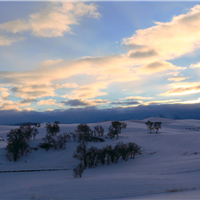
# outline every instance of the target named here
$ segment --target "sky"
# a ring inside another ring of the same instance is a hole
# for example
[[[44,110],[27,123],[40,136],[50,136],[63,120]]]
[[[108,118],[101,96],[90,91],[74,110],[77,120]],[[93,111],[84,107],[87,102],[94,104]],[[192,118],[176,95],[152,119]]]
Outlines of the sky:
[[[199,80],[200,70],[200,4],[196,2],[156,2],[130,1],[124,2],[120,1],[64,2],[22,2],[15,2],[0,2],[0,109],[1,113],[13,111],[20,113],[28,112],[47,113],[61,112],[71,110],[89,109],[108,110],[119,109],[138,108],[146,106],[173,105],[198,105],[200,101],[200,84]]]

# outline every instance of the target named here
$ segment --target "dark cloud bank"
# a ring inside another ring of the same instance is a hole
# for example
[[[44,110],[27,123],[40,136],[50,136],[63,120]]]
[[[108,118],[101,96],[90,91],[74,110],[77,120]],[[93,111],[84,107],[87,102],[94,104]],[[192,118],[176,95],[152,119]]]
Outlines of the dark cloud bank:
[[[142,106],[127,108],[119,108],[102,109],[98,109],[94,107],[80,108],[73,108],[66,110],[60,110],[41,112],[29,111],[31,112],[25,111],[21,112],[10,110],[8,111],[4,110],[0,111],[0,124],[13,124],[27,122],[45,122],[49,121],[52,122],[56,120],[60,121],[60,123],[89,123],[106,121],[111,120],[122,120],[139,119],[137,120],[144,119],[150,117],[162,117],[172,119],[200,119],[200,104],[184,105],[176,104],[178,105],[172,104],[166,105],[156,105]]]

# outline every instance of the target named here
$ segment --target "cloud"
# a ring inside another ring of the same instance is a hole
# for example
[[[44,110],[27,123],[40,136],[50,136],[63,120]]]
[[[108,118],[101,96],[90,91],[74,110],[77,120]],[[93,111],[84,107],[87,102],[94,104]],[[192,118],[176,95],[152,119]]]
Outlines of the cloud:
[[[72,94],[62,95],[65,99],[67,97],[71,99],[93,98],[97,96],[100,96],[108,94],[105,92],[101,92],[101,89],[106,89],[109,84],[116,82],[121,82],[136,81],[140,79],[141,75],[151,73],[165,72],[168,70],[179,70],[184,68],[177,67],[170,63],[165,61],[159,61],[148,64],[139,67],[135,67],[138,63],[124,55],[118,56],[90,57],[86,57],[71,61],[61,59],[53,61],[51,60],[43,62],[42,66],[39,67],[34,70],[18,72],[11,72],[5,71],[0,73],[0,78],[3,83],[11,86],[16,85],[12,91],[17,93],[15,95],[24,98],[38,98],[46,96],[55,96],[55,89],[68,88],[78,88],[70,93]],[[98,82],[79,86],[75,83],[68,83],[60,85],[61,84],[55,83],[60,80],[65,80],[68,78],[77,75],[86,75],[95,78]],[[45,84],[45,87],[38,89],[31,87],[36,84],[36,79],[38,87]]]
[[[0,88],[0,92],[5,91],[9,91],[9,89],[7,88]]]
[[[67,84],[63,84],[61,85],[57,84],[51,85],[57,89],[66,88],[75,88],[80,87],[75,83],[65,83]]]
[[[197,99],[193,100],[191,100],[183,101],[177,103],[184,104],[195,104],[200,103],[200,98]]]
[[[169,78],[166,80],[178,82],[181,81],[192,78],[190,77],[183,77],[176,76]]]
[[[14,102],[10,100],[6,101],[8,100],[4,100],[4,101],[0,103],[0,110],[13,110],[22,111],[27,109],[30,110],[30,109],[33,110],[32,108],[23,108],[23,109],[19,107],[24,107],[28,106],[33,102],[29,101],[23,101],[23,100],[19,102]]]
[[[179,103],[180,99],[170,99],[166,100],[159,100],[149,101],[142,104],[145,105],[156,104],[156,105],[169,103],[170,104]]]
[[[48,60],[44,61],[41,63],[40,64],[40,68],[44,68],[50,66],[52,67],[58,65],[58,64],[63,62],[65,60],[61,59],[57,59],[59,60]]]
[[[55,96],[54,89],[52,87],[42,84],[40,85],[26,85],[22,86],[14,87],[10,89],[11,91],[11,92],[15,93],[16,98],[17,97],[26,98],[39,98],[47,96]]]
[[[129,106],[134,105],[138,105],[142,103],[142,101],[121,101],[117,102],[112,102],[109,104],[114,105],[125,105]]]
[[[17,97],[26,98],[30,98],[53,97],[57,95],[55,90],[62,89],[74,89],[64,95],[60,94],[62,98],[76,99],[80,100],[94,98],[108,94],[107,87],[111,84],[117,82],[131,82],[141,80],[148,82],[148,79],[142,79],[144,75],[156,73],[166,73],[166,71],[176,71],[185,69],[186,68],[176,66],[171,63],[163,60],[177,57],[194,50],[199,47],[196,41],[200,41],[200,31],[194,27],[195,31],[191,28],[186,19],[190,16],[192,21],[198,22],[197,18],[200,14],[200,6],[195,6],[190,12],[173,18],[171,22],[163,23],[156,23],[156,25],[147,29],[139,30],[130,38],[124,39],[124,44],[130,48],[129,52],[124,54],[96,57],[83,57],[72,61],[63,59],[53,60],[49,60],[42,62],[38,68],[29,71],[15,72],[11,72],[5,71],[0,73],[0,78],[4,87],[6,84],[13,87],[11,90]],[[97,10],[97,5],[88,3],[86,4],[79,2],[72,3],[68,2],[66,3],[62,2],[60,3],[49,3],[48,7],[39,13],[31,14],[27,20],[18,19],[14,22],[8,22],[0,25],[0,28],[9,32],[17,33],[29,30],[33,35],[48,37],[53,37],[62,36],[63,34],[71,31],[71,25],[66,17],[70,17],[72,25],[78,23],[80,18],[84,16],[96,18],[101,17]],[[82,82],[82,84],[72,83],[61,84],[65,79],[77,76],[83,76],[85,75],[91,78],[86,84]],[[37,84],[39,88],[32,87]],[[55,17],[59,22],[55,23]],[[54,20],[50,20],[53,16]],[[53,23],[55,26],[53,29]]]
[[[13,43],[21,41],[25,39],[26,38],[21,37],[15,38],[8,37],[0,36],[0,46],[8,46],[12,44]]]
[[[200,68],[200,62],[199,62],[195,64],[191,64],[190,67],[191,68]]]
[[[29,99],[24,99],[19,102],[22,104],[30,103],[37,102],[37,99],[31,99],[27,98]]]
[[[136,52],[132,51],[128,53],[130,54],[128,56],[132,58],[140,58],[149,57],[157,55],[157,51],[156,53],[155,50],[149,50],[145,51],[134,51]]]
[[[167,71],[170,70],[183,70],[187,68],[183,67],[179,67],[175,66],[171,63],[164,61],[155,61],[157,62],[150,63],[145,65],[138,68],[138,72],[142,74],[156,73],[161,72]]]
[[[69,100],[65,100],[60,103],[64,104],[66,106],[75,107],[79,107],[94,106],[102,104],[106,104],[110,102],[107,100],[98,99],[88,100],[87,100],[71,99]]]
[[[143,100],[152,99],[152,97],[148,97],[136,96],[130,96],[123,99],[128,100]]]
[[[10,94],[9,92],[1,92],[2,99],[4,100],[8,99],[8,98]]]
[[[200,119],[200,104],[164,104],[160,105],[150,105],[146,106],[142,105],[135,107],[121,108],[123,107],[104,109],[98,109],[94,107],[78,108],[72,108],[65,110],[58,110],[42,112],[30,111],[22,111],[20,112],[16,110],[0,110],[0,116],[2,124],[12,124],[28,122],[45,122],[50,121],[48,122],[60,121],[60,123],[94,123],[106,121],[110,121],[133,120],[138,120],[145,119],[151,117],[163,117],[171,119]]]
[[[56,104],[57,101],[52,99],[47,99],[49,100],[42,100],[37,103],[37,105],[52,105]]]
[[[8,32],[17,33],[21,33],[27,31],[31,31],[32,35],[43,37],[57,37],[62,36],[66,33],[72,33],[71,25],[78,24],[79,20],[84,16],[92,18],[98,18],[101,16],[97,9],[97,5],[93,3],[88,4],[80,2],[56,2],[52,3],[48,3],[48,7],[40,12],[29,15],[29,17],[27,20],[19,19],[0,24],[0,29],[4,30]]]
[[[89,106],[89,104],[80,100],[76,99],[71,99],[73,100],[62,101],[63,104],[67,106],[75,107],[80,106]]]
[[[198,82],[192,82],[194,83],[186,82],[182,82],[182,84],[180,83],[176,84],[172,84],[169,86],[173,88],[164,93],[161,93],[160,96],[164,96],[177,95],[187,95],[191,94],[200,93],[200,83]]]
[[[176,58],[181,56],[187,53],[189,53],[200,47],[200,5],[195,5],[188,13],[177,16],[174,16],[170,22],[155,22],[156,25],[149,28],[137,30],[133,36],[129,38],[125,38],[123,42],[126,45],[140,46],[138,53],[144,50],[148,49],[153,52],[159,52],[160,59],[164,59],[168,60]]]
[[[97,82],[95,83],[94,83],[86,85],[81,86],[77,89],[72,91],[72,93],[70,95],[66,94],[68,95],[63,95],[64,98],[78,99],[84,99],[93,98],[99,96],[107,95],[107,93],[105,92],[99,91],[102,89],[107,89],[107,87],[108,83],[104,82]]]

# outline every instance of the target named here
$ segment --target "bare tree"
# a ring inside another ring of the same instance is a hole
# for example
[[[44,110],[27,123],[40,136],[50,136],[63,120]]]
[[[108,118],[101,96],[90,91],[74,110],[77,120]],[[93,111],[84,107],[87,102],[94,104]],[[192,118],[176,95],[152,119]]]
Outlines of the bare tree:
[[[10,130],[10,131],[7,135],[8,139],[7,140],[8,144],[7,145],[6,150],[8,150],[7,156],[8,154],[10,158],[11,156],[15,162],[21,157],[19,156],[23,156],[26,152],[29,146],[28,142],[27,144],[27,139],[25,134],[22,130],[24,129],[18,128],[20,129],[16,129]]]
[[[73,173],[75,178],[81,178],[82,176],[83,171],[84,173],[85,167],[80,163],[77,167],[73,169]]]
[[[76,158],[81,161],[81,164],[83,161],[84,167],[87,167],[87,147],[86,143],[82,142],[84,143],[82,143],[78,145],[76,150],[73,155],[74,158]]]
[[[149,132],[151,133],[152,130],[154,130],[153,122],[149,121],[145,122],[145,123]]]
[[[128,125],[124,122],[115,121],[111,122],[111,124],[109,128],[109,133],[108,134],[111,138],[111,139],[115,137],[115,135],[117,135],[117,139],[118,139],[118,135],[121,133],[121,129],[125,129],[127,126]]]
[[[94,136],[98,135],[98,137],[103,137],[104,133],[104,130],[102,126],[97,125],[97,126],[94,127]]]
[[[50,122],[46,123],[46,130],[49,135],[56,136],[58,132],[59,133],[60,132],[60,128],[58,124],[60,123],[57,121],[56,120],[52,126]]]
[[[161,129],[161,124],[163,123],[159,122],[154,122],[154,126],[153,126],[156,131],[156,135],[157,134],[159,129]]]

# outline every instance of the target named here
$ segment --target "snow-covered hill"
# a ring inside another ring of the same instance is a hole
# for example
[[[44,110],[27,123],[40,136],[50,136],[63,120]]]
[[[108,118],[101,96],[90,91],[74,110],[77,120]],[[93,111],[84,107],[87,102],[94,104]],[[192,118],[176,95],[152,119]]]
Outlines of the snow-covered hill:
[[[99,165],[98,167],[85,170],[82,178],[74,178],[72,170],[79,162],[71,156],[79,143],[72,141],[66,144],[66,150],[56,150],[52,149],[46,152],[43,148],[36,151],[32,150],[28,155],[21,158],[16,162],[11,162],[5,157],[6,151],[5,149],[6,145],[6,141],[0,141],[0,171],[11,170],[67,169],[66,170],[54,171],[0,173],[0,199],[199,199],[200,195],[200,120],[175,120],[160,118],[149,118],[144,120],[134,120],[126,121],[127,127],[120,135],[119,139],[106,139],[106,142],[100,143],[88,143],[89,146],[101,147],[110,144],[114,145],[121,140],[125,143],[134,142],[142,147],[142,155],[137,155],[134,160],[129,158],[127,162],[121,159],[117,164],[112,163],[109,165]],[[152,133],[148,133],[145,123],[147,120],[154,121],[162,121],[162,128],[158,134]],[[35,147],[41,142],[46,133],[45,124],[41,124],[36,140],[30,141],[30,146]],[[61,124],[61,133],[66,132],[75,131],[77,124]],[[0,126],[0,139],[6,139],[6,135],[10,129],[17,128],[12,126]],[[92,128],[98,124],[104,127],[106,134],[111,121],[89,124],[88,125]]]

